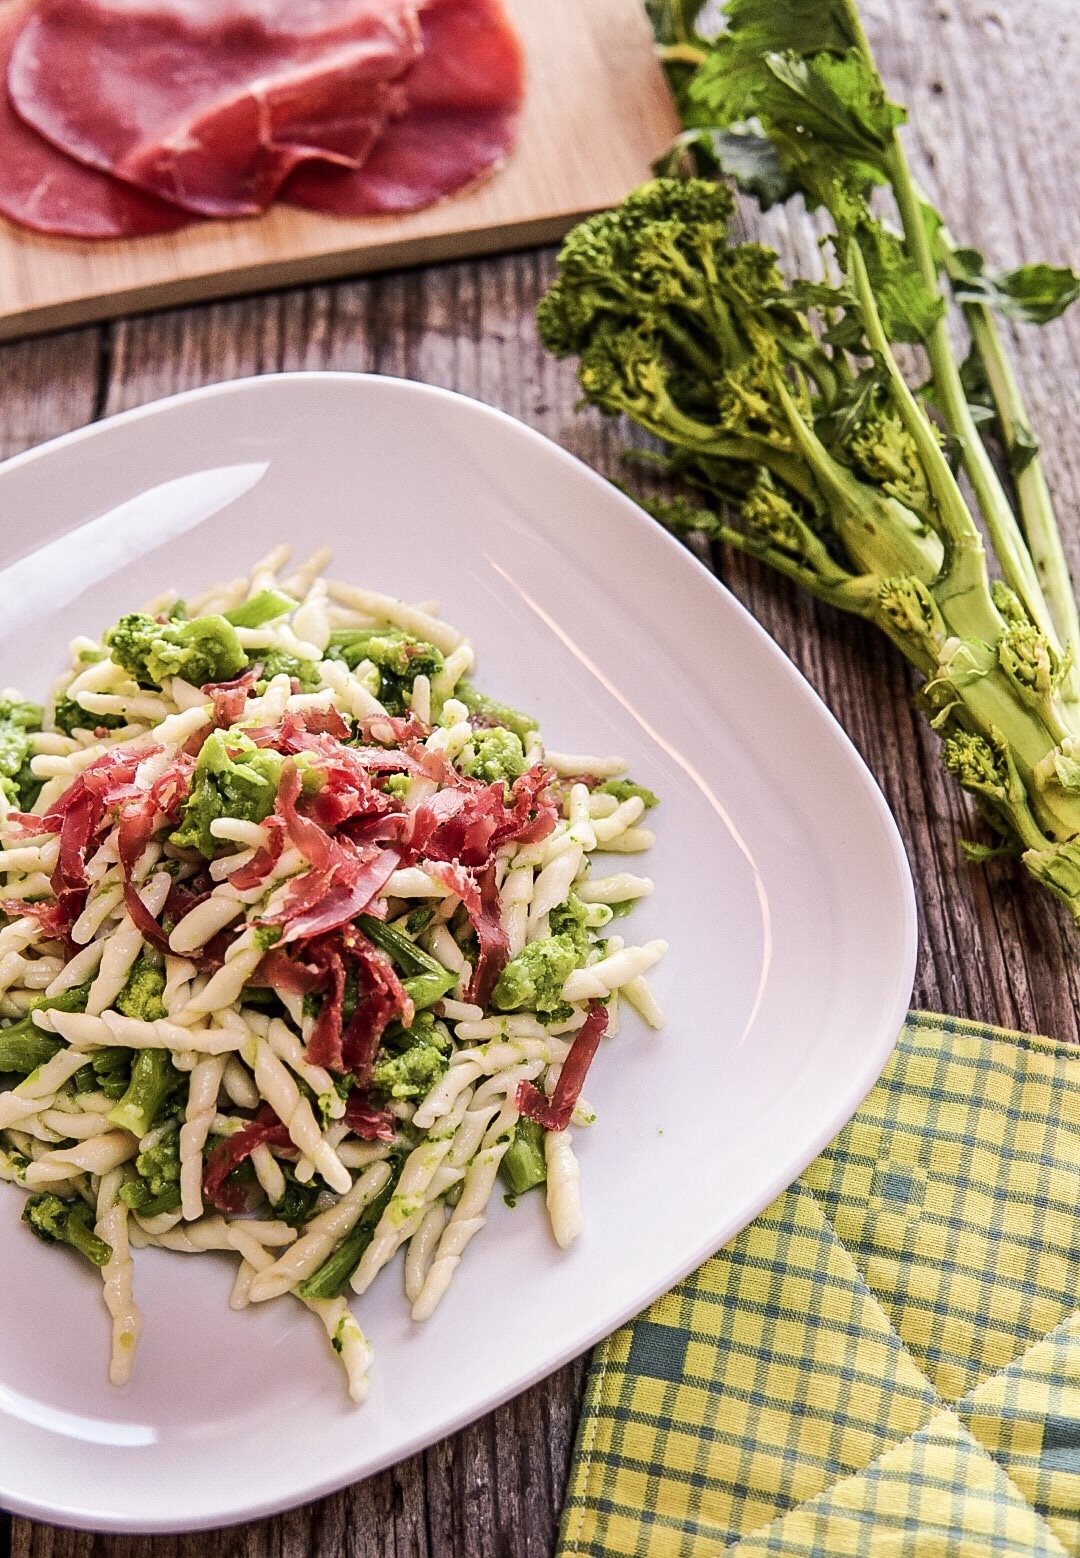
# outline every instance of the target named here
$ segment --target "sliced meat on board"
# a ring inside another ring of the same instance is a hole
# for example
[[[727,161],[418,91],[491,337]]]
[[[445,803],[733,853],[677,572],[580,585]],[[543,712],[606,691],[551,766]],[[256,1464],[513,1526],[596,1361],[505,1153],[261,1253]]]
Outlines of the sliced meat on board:
[[[390,122],[359,170],[351,171],[310,163],[298,169],[286,185],[283,198],[300,206],[341,215],[404,212],[427,206],[500,167],[513,148],[524,89],[524,66],[520,44],[499,0],[430,0],[420,13],[424,52],[403,81],[408,106],[403,116]]]
[[[28,124],[71,157],[196,213],[223,217],[255,214],[269,206],[287,175],[308,157],[324,158],[350,169],[363,161],[391,116],[405,107],[397,82],[419,56],[418,0],[109,0],[45,0],[28,19],[12,50],[7,79],[15,109]]]
[[[192,220],[190,214],[75,161],[46,142],[15,115],[6,92],[0,86],[0,214],[25,227],[47,234],[89,239],[119,238],[174,230]],[[0,8],[0,83],[6,70],[11,51],[26,12],[21,6]]]

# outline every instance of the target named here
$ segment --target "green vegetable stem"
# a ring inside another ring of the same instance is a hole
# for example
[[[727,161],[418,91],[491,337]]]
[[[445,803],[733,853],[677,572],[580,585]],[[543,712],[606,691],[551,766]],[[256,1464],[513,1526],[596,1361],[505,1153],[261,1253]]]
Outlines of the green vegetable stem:
[[[1010,851],[1080,919],[1080,621],[1038,448],[997,317],[1046,324],[1080,294],[1080,277],[1065,268],[1031,264],[1005,274],[959,246],[912,177],[899,131],[907,115],[888,99],[852,0],[728,0],[721,30],[706,36],[698,7],[683,0],[653,0],[651,8],[685,127],[659,178],[571,232],[560,254],[558,278],[538,309],[541,338],[557,357],[576,357],[584,399],[607,415],[625,415],[663,442],[662,465],[680,485],[674,498],[645,504],[676,531],[696,531],[749,553],[830,603],[877,625],[920,673],[919,704],[942,739],[945,763],[994,830],[997,846],[965,846],[974,858]],[[764,208],[797,194],[830,222],[824,274],[789,280],[771,249],[732,237],[728,175]],[[926,384],[910,386],[893,351],[898,344],[921,346],[931,369]],[[958,305],[971,340],[963,363],[951,345],[949,305]],[[1007,475],[991,459],[990,439],[1002,446]],[[962,471],[975,499],[970,505],[957,477]]]

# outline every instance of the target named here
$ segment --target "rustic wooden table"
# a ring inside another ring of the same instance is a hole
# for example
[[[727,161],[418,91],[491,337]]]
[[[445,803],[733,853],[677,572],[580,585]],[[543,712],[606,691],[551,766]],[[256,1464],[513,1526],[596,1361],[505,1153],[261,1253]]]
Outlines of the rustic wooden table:
[[[607,473],[616,471],[624,430],[574,413],[573,372],[546,359],[535,340],[533,307],[553,274],[553,254],[541,252],[187,310],[0,348],[0,453],[11,454],[94,419],[195,385],[262,372],[327,368],[387,373],[452,387],[510,411]],[[914,1001],[926,1007],[1080,1041],[1080,959],[1067,921],[1006,862],[980,872],[961,863],[953,841],[968,824],[967,809],[941,773],[935,743],[910,707],[911,684],[903,665],[869,629],[835,616],[739,558],[717,554],[712,563],[812,682],[852,736],[883,788],[906,840],[919,894],[922,944]],[[1080,259],[1080,199],[1075,148],[1080,128],[1080,37],[1072,0],[903,0],[873,0],[863,7],[880,62],[896,96],[912,108],[911,148],[922,178],[939,196],[955,231],[1001,262]],[[539,1558],[552,1552],[586,1365],[581,1359],[467,1430],[374,1479],[304,1510],[220,1534],[149,1540],[82,1536],[0,1516],[0,1558],[333,1558],[443,1558]],[[1080,578],[1080,452],[1068,440],[1080,419],[1080,309],[1044,332],[1024,331],[1018,341],[1023,377]],[[793,212],[768,223],[768,236],[788,254],[807,249],[809,226]]]

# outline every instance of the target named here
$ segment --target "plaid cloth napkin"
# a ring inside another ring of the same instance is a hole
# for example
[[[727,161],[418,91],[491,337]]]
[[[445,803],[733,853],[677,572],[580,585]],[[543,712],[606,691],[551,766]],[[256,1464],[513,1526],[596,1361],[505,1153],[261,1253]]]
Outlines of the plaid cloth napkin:
[[[804,1175],[727,1248],[596,1351],[589,1383],[558,1553],[643,1558],[721,1553],[823,1558],[977,1558],[1080,1553],[1080,1053],[1062,1044],[914,1013],[881,1080],[848,1127]]]

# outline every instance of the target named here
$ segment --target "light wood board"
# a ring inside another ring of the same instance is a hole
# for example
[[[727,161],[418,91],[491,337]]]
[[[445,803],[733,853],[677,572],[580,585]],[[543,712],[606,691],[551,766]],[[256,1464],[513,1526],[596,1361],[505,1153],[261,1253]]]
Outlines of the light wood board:
[[[653,53],[647,21],[639,0],[507,0],[527,54],[527,96],[518,146],[504,169],[459,195],[411,215],[341,219],[277,205],[259,219],[201,224],[175,234],[96,243],[41,237],[0,221],[0,339],[209,298],[549,242],[561,235],[582,214],[611,205],[648,175],[650,163],[677,131],[674,109]]]

